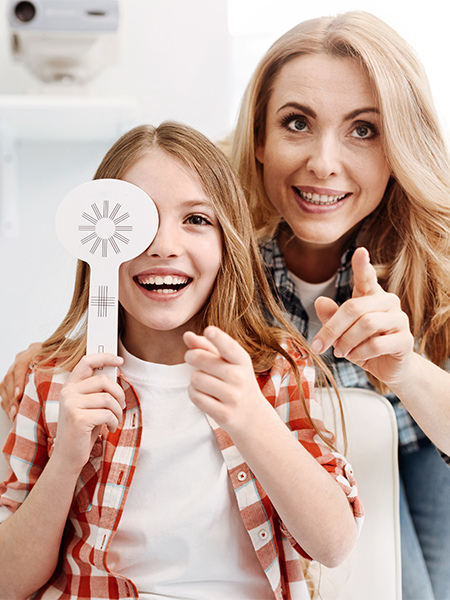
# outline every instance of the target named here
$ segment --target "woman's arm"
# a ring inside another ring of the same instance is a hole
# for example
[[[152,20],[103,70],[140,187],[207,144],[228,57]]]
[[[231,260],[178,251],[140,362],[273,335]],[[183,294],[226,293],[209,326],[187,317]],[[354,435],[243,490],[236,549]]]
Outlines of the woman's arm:
[[[92,447],[104,423],[114,432],[122,418],[122,409],[124,405],[124,394],[120,386],[104,376],[94,375],[94,369],[105,366],[119,366],[121,358],[101,354],[84,357],[74,370],[62,388],[59,402],[60,406],[56,438],[53,451],[42,473],[33,486],[25,500],[13,515],[0,525],[0,598],[26,598],[46,583],[56,568],[63,533],[79,474],[89,458]],[[18,420],[13,435],[20,439],[23,427],[30,428],[25,416]],[[27,439],[25,430],[22,438]]]
[[[389,384],[392,393],[396,394],[424,432],[444,454],[450,457],[450,373],[437,366],[430,361],[414,352],[408,367],[405,371],[403,378]]]
[[[359,248],[355,251],[352,261],[354,276],[354,296],[339,307],[332,299],[321,297],[315,302],[316,311],[323,325],[310,346],[315,352],[324,352],[332,345],[336,356],[345,358],[363,368],[388,386],[398,397],[426,434],[443,452],[450,454],[450,374],[414,352],[414,340],[410,331],[408,317],[402,310],[397,296],[385,292],[377,282],[375,270],[370,263],[367,249]]]
[[[234,443],[270,498],[284,524],[296,541],[309,556],[327,566],[336,566],[345,558],[354,546],[357,536],[357,525],[345,494],[339,485],[309,452],[298,441],[263,395],[254,374],[250,358],[237,342],[216,327],[207,327],[202,338],[190,332],[185,334],[184,340],[190,349],[186,354],[186,361],[197,369],[193,374],[189,391],[192,401],[202,410],[212,417],[232,438]]]
[[[0,388],[1,406],[12,421],[18,411],[20,401],[23,395],[26,382],[26,377],[30,364],[35,356],[37,356],[42,346],[40,343],[33,343],[25,350],[17,354],[13,363],[6,374],[4,378],[0,383]]]

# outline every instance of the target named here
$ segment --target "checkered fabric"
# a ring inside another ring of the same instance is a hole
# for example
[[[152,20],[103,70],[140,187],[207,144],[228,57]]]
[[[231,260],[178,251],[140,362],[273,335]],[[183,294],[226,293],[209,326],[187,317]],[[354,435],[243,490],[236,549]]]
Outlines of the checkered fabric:
[[[105,431],[95,443],[90,457],[79,478],[64,534],[60,561],[53,577],[32,598],[87,600],[138,598],[138,592],[133,582],[109,570],[107,558],[109,548],[124,508],[138,458],[142,427],[140,403],[132,387],[120,376],[119,380],[125,391],[126,403],[123,422],[114,434]],[[301,567],[300,554],[306,556],[284,527],[269,499],[228,435],[213,420],[209,419],[218,440],[235,492],[242,518],[277,600],[307,600],[309,596]],[[68,377],[67,373],[51,375],[33,370],[19,412],[3,451],[12,468],[8,481],[0,486],[0,505],[14,511],[23,503],[42,471],[52,451],[57,426],[60,389]],[[257,378],[263,393],[299,441],[338,482],[348,497],[359,525],[362,520],[363,512],[351,468],[343,456],[333,452],[325,445],[309,423],[300,398],[293,369],[287,360],[279,355],[270,371]],[[316,424],[323,430],[321,408],[314,398],[314,368],[308,359],[300,354],[288,339],[285,346],[298,364],[307,405]]]
[[[301,300],[297,293],[296,287],[285,262],[284,257],[276,239],[272,239],[260,248],[266,267],[267,275],[275,295],[279,297],[287,313],[287,317],[296,328],[308,339],[308,316],[302,305]],[[399,437],[399,451],[406,454],[418,450],[422,447],[431,443],[397,397],[393,394],[387,394],[386,398],[392,403],[397,418]],[[326,360],[334,375],[339,386],[364,388],[374,390],[363,369],[343,358],[337,358],[331,354]],[[340,305],[352,296],[352,287],[351,283],[352,275],[351,260],[357,245],[353,244],[344,254],[341,260],[341,265],[337,273],[335,296],[334,300]]]

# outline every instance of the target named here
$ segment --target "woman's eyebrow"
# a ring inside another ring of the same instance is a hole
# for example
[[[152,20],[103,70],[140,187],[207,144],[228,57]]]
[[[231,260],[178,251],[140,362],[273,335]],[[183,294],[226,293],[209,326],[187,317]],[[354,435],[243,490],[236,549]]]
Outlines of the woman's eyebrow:
[[[304,105],[302,105],[296,102],[292,101],[287,103],[280,107],[277,111],[277,113],[287,108],[292,108],[300,111],[313,118],[316,118],[317,115],[314,110]]]
[[[317,113],[312,109],[307,106],[301,104],[294,101],[286,103],[277,110],[277,113],[287,108],[291,108],[300,111],[314,119],[317,118]],[[378,115],[380,114],[379,108],[374,107],[363,107],[354,110],[344,116],[344,121],[349,121],[364,113],[374,113]]]
[[[361,114],[368,113],[374,113],[378,115],[380,114],[380,112],[378,108],[372,107],[365,107],[363,108],[354,110],[349,113],[344,117],[344,121],[348,121],[353,119],[357,117]]]

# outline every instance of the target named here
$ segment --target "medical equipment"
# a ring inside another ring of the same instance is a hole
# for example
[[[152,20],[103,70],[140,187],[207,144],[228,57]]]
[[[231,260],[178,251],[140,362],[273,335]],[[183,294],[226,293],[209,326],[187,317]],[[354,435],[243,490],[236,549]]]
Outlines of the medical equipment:
[[[69,252],[90,265],[90,281],[88,321],[87,354],[103,352],[117,355],[118,315],[118,273],[120,264],[133,258],[143,252],[152,242],[157,232],[159,219],[155,204],[142,189],[125,181],[113,179],[98,179],[78,186],[65,197],[58,208],[56,216],[56,230],[61,243]],[[116,379],[116,368],[106,366],[102,371],[112,379]]]
[[[57,82],[83,84],[90,80],[109,64],[116,62],[118,53],[117,42],[119,22],[119,9],[118,0],[34,0],[30,1],[8,0],[7,14],[11,38],[12,55],[16,60],[24,62],[33,73],[45,83],[53,83]]]

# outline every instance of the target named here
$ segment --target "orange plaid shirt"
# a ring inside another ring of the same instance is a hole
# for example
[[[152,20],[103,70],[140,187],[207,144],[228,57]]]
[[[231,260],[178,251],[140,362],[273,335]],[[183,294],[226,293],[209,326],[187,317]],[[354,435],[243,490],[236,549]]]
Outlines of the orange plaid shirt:
[[[107,432],[97,440],[79,478],[65,529],[58,567],[49,582],[34,594],[33,598],[93,600],[139,598],[138,592],[133,582],[108,568],[108,551],[122,514],[137,463],[142,432],[142,420],[139,400],[131,386],[120,376],[120,381],[127,397],[123,422],[114,434]],[[277,600],[309,600],[299,555],[307,556],[286,530],[270,500],[234,445],[230,436],[208,417],[217,438],[236,496],[241,515],[259,559]],[[9,479],[0,486],[0,505],[15,511],[25,499],[40,475],[51,453],[56,434],[60,391],[69,373],[49,375],[33,369],[16,421],[3,449],[11,468]],[[362,520],[363,510],[350,466],[342,455],[332,452],[319,438],[306,417],[299,395],[292,367],[283,357],[278,356],[271,370],[258,378],[262,392],[299,441],[339,483],[345,492],[358,521]],[[308,359],[297,352],[287,339],[286,348],[295,359],[301,374],[304,395],[314,422],[322,429],[321,408],[313,397],[314,368]]]

